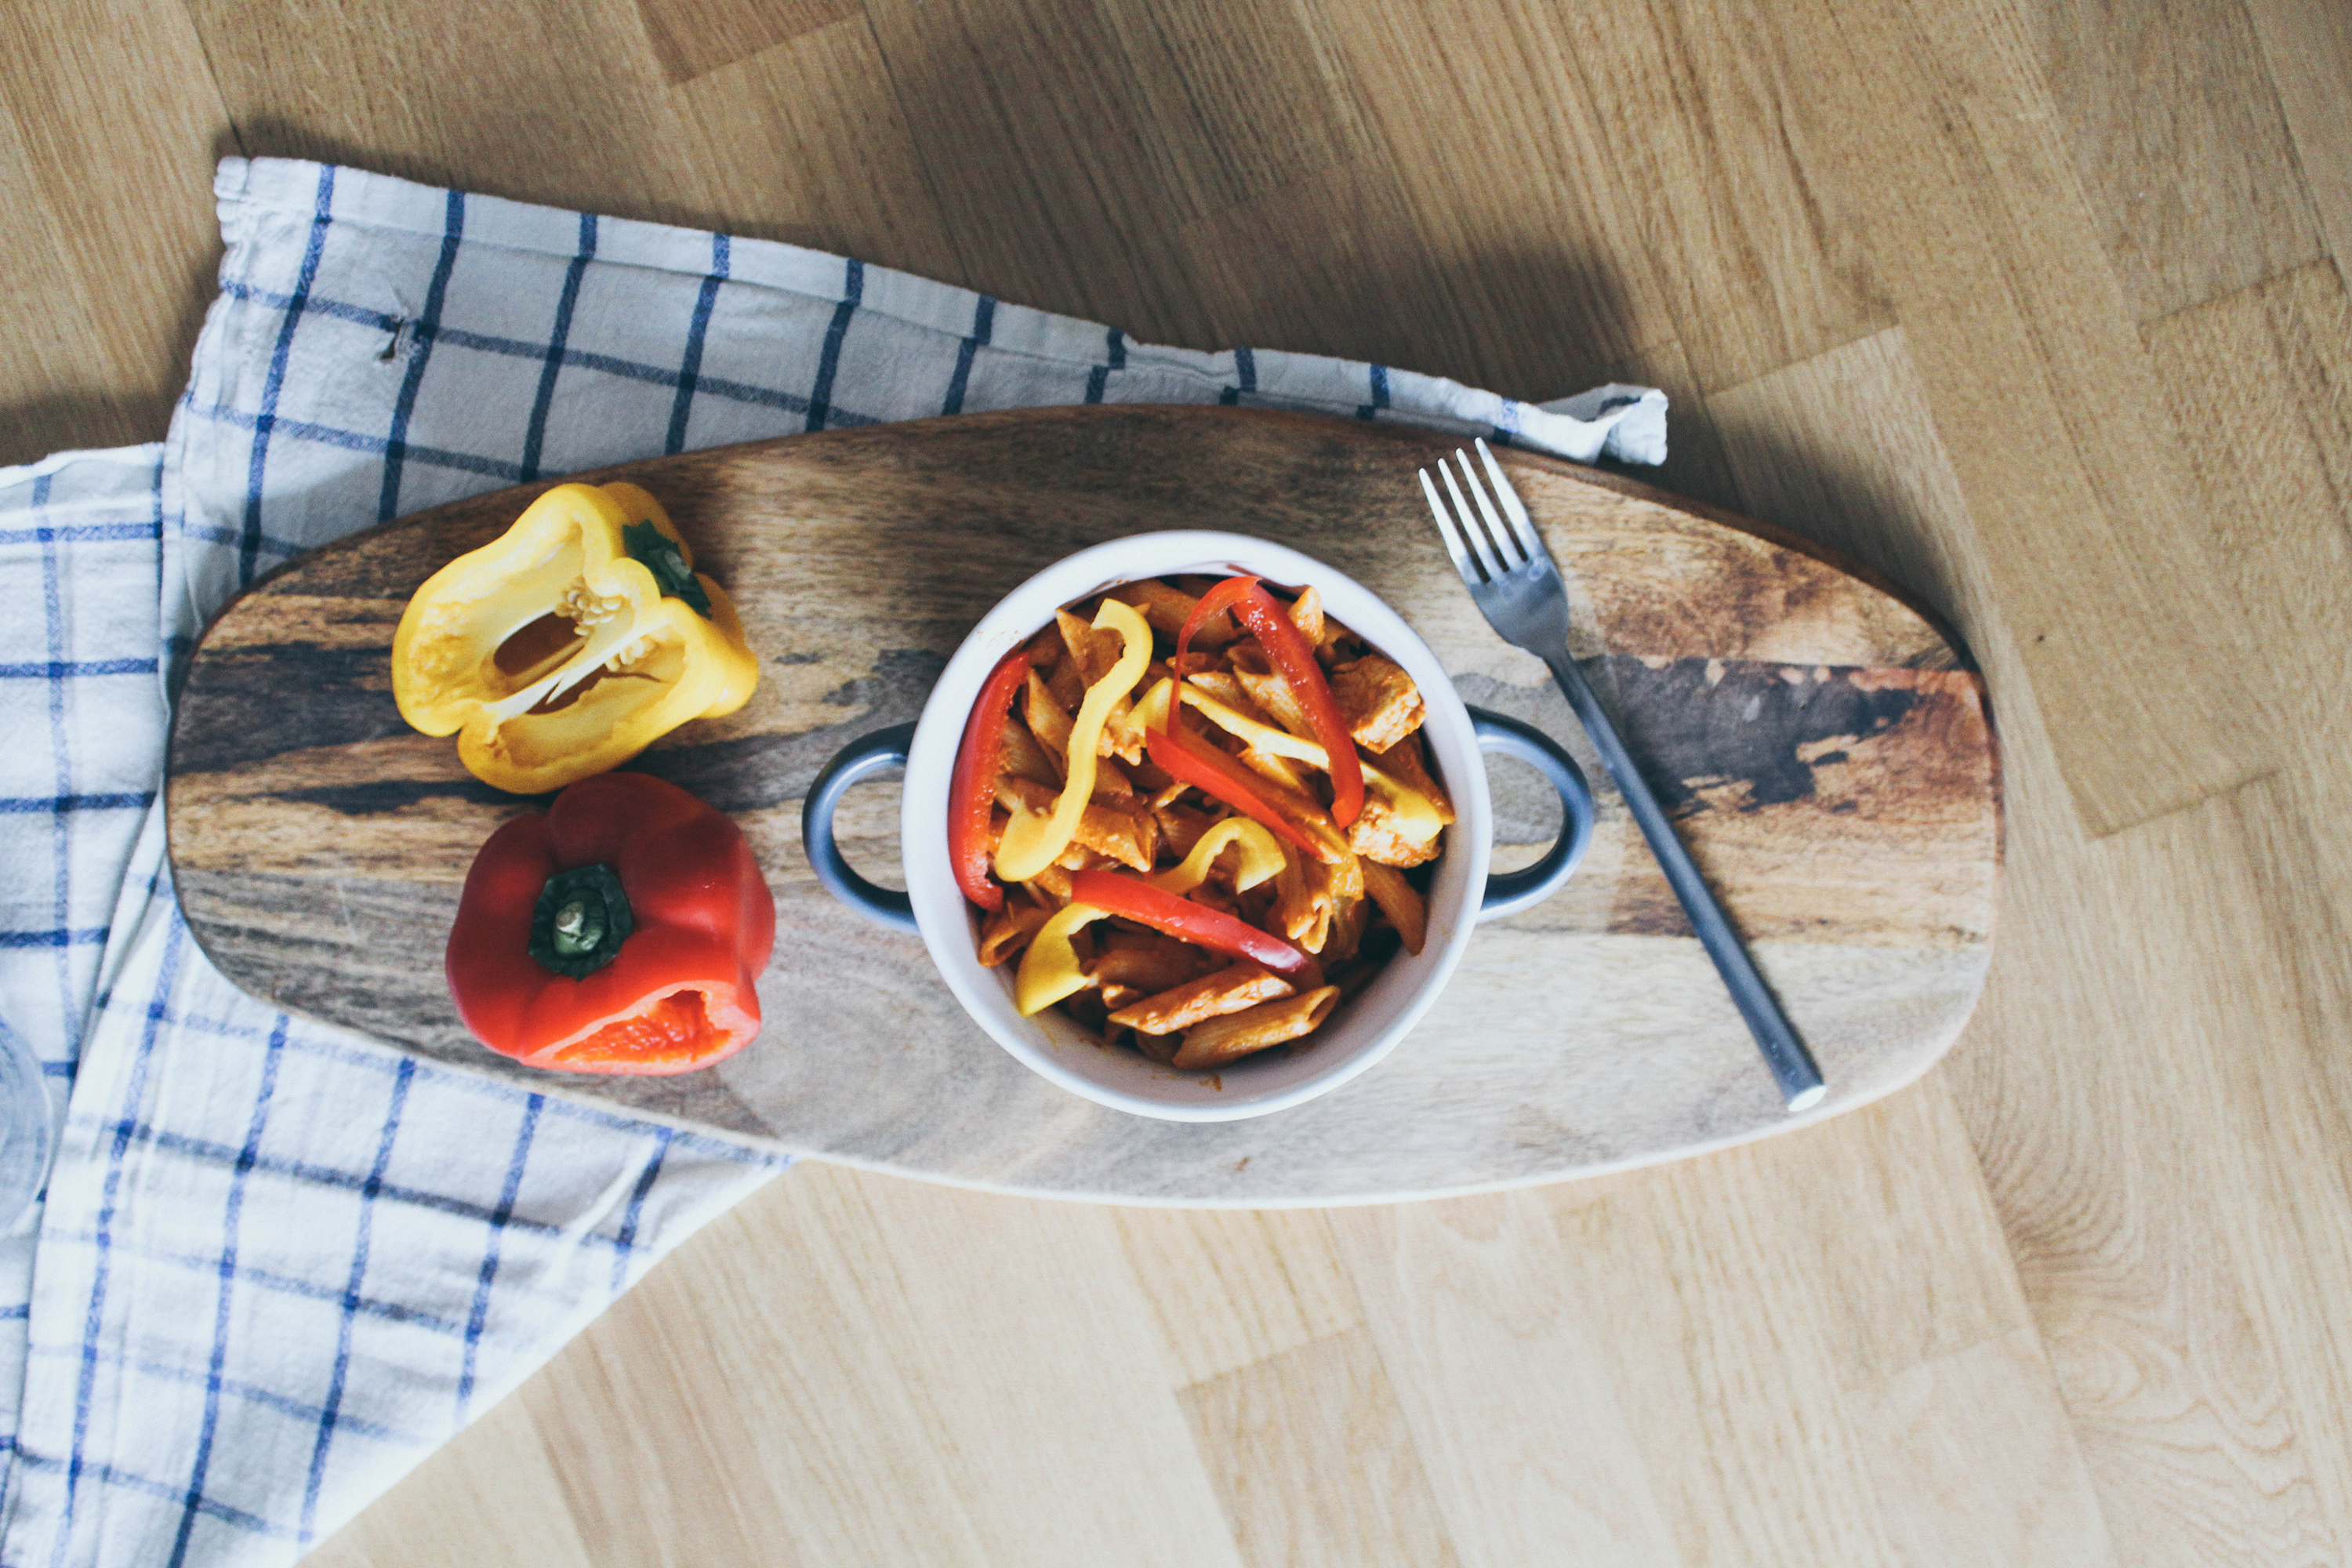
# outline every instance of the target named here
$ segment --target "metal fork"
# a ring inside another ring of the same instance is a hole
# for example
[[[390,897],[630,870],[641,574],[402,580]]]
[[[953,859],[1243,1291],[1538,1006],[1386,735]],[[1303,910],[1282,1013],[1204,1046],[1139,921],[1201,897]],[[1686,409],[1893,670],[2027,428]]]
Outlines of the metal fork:
[[[1519,497],[1483,438],[1475,443],[1501,510],[1460,448],[1454,455],[1475,508],[1442,458],[1437,466],[1453,507],[1450,511],[1425,468],[1418,476],[1451,557],[1481,612],[1499,637],[1545,661],[1598,750],[1750,1031],[1792,1112],[1809,1110],[1827,1092],[1819,1068],[1771,994],[1627,749],[1615,726],[1568,650],[1570,609],[1563,579]]]

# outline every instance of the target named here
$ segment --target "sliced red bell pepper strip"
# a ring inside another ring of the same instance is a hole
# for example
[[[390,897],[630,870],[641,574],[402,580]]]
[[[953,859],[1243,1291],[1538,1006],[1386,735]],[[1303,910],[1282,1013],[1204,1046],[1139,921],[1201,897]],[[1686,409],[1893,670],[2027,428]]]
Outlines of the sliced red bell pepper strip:
[[[1229,607],[1256,637],[1285,682],[1303,708],[1328,757],[1333,791],[1332,819],[1342,829],[1352,824],[1362,812],[1365,785],[1352,736],[1312,649],[1302,634],[1256,577],[1244,575],[1224,579],[1202,595],[1180,632],[1176,669],[1181,677],[1192,635],[1213,616]]]
[[[1137,921],[1171,936],[1238,958],[1245,958],[1284,976],[1297,976],[1309,968],[1309,956],[1292,944],[1236,918],[1151,886],[1129,874],[1090,868],[1071,874],[1071,902],[1101,910],[1111,915]]]
[[[1318,861],[1327,859],[1325,849],[1267,801],[1255,786],[1255,774],[1224,752],[1183,734],[1181,731],[1149,730],[1145,736],[1148,758],[1179,783],[1197,787],[1246,815]]]
[[[1002,766],[1003,723],[1014,697],[1023,688],[1032,661],[1024,647],[1008,654],[990,674],[966,725],[951,774],[949,832],[950,862],[960,887],[970,901],[992,913],[1003,908],[1003,891],[992,877],[990,836],[997,775]]]

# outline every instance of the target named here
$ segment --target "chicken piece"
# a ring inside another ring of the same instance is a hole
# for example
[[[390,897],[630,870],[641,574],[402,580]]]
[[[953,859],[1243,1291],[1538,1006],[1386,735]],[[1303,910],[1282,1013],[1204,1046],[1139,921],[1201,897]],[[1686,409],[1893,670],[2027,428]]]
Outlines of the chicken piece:
[[[1418,730],[1384,751],[1370,751],[1369,761],[1401,784],[1430,799],[1443,822],[1450,826],[1457,820],[1449,796],[1428,769],[1423,737]]]
[[[1329,679],[1333,695],[1355,741],[1374,752],[1388,750],[1419,728],[1426,717],[1425,705],[1415,683],[1397,663],[1376,652],[1335,667]]]
[[[1131,803],[1106,802],[1097,797],[1084,807],[1071,844],[1054,863],[1067,870],[1087,869],[1112,860],[1139,871],[1150,871],[1157,845],[1158,825],[1139,800]],[[1060,792],[1006,772],[998,776],[997,801],[1008,810],[1024,809],[1041,816],[1052,813]]]
[[[1104,725],[1097,736],[1096,748],[1098,758],[1116,758],[1131,765],[1144,761],[1147,742],[1143,726],[1134,717],[1132,694],[1118,697],[1107,715]]]
[[[1377,792],[1368,792],[1362,812],[1347,831],[1347,846],[1364,859],[1386,866],[1403,868],[1423,864],[1437,857],[1444,835],[1434,835],[1425,842],[1417,841],[1401,831],[1401,818]]]

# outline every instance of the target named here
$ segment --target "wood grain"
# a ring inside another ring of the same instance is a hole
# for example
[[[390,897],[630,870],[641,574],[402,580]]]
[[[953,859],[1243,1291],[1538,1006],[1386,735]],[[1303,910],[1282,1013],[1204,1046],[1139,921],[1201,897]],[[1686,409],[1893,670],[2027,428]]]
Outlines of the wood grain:
[[[2136,315],[2147,321],[2203,302],[2314,259],[2319,244],[2294,153],[2247,9],[2239,0],[2039,0],[2030,6],[2052,101],[2063,116],[2070,147]]]
[[[1488,1201],[1324,1216],[1120,1214],[1105,1247],[1020,1240],[1069,1211],[810,1168],[697,1238],[543,1373],[313,1555],[320,1564],[728,1562],[1122,1561],[1161,1534],[1217,1563],[1235,1530],[1182,1412],[1182,1390],[1256,1365],[1263,1408],[1312,1406],[1302,1347],[1365,1328],[1462,1563],[1653,1562],[2292,1563],[2343,1557],[2348,1200],[2343,1192],[2347,859],[2341,677],[2352,465],[2339,266],[2352,257],[2352,13],[2336,0],[2247,0],[2259,62],[2225,6],[2071,7],[2075,78],[2053,77],[2045,43],[2059,0],[1948,6],[1694,5],[1506,3],[1473,16],[1421,0],[1247,6],[1136,66],[1123,31],[1139,9],[1076,0],[877,5],[674,83],[634,3],[457,12],[397,0],[90,8],[25,0],[2,53],[0,457],[162,436],[217,252],[206,187],[215,152],[320,153],[501,194],[794,239],[1212,349],[1240,340],[1355,354],[1540,397],[1610,376],[1665,385],[1676,399],[1666,487],[1808,532],[1916,587],[1964,633],[1997,695],[2011,801],[2005,924],[1986,1003],[1946,1066],[1906,1097],[1750,1152],[1523,1194],[1484,1248],[1424,1239]],[[1032,1356],[1073,1394],[1010,1419],[922,1401]],[[1083,1385],[1160,1365],[1178,1405],[1142,1404],[1145,1459]],[[1837,1317],[1824,1363],[1738,1330],[1765,1300]],[[1660,1230],[1689,1230],[1697,1257],[1760,1224],[1704,1292],[1656,1258]],[[1824,1518],[1822,1451],[1787,1435],[1787,1410],[1863,1450]],[[1344,1489],[1345,1454],[1317,1450],[1284,1514],[1307,1519]],[[1044,1486],[942,1458],[964,1445],[1059,1459]],[[1737,1484],[1740,1436],[1779,1437],[1784,1485]],[[2289,264],[2298,182],[2329,259]],[[1031,1291],[1021,1269],[1066,1271],[1073,1289]],[[912,1290],[953,1313],[877,1310]],[[713,27],[711,60],[761,37]],[[1766,1209],[1759,1181],[1811,1196]]]
[[[522,804],[465,775],[450,742],[411,734],[388,699],[388,636],[411,592],[440,564],[504,531],[528,491],[464,500],[314,553],[248,594],[205,634],[180,693],[168,796],[176,883],[200,942],[247,991],[470,1069],[826,1154],[996,1186],[1167,1199],[1328,1198],[1480,1186],[1652,1158],[1789,1126],[1674,899],[1610,797],[1612,839],[1572,897],[1498,923],[1472,951],[1412,1053],[1346,1094],[1211,1136],[1069,1103],[985,1042],[907,938],[866,928],[816,885],[797,841],[798,802],[818,768],[852,738],[913,716],[964,632],[1015,583],[1087,542],[1204,520],[1296,544],[1380,593],[1430,640],[1467,700],[1583,742],[1532,659],[1492,637],[1452,575],[1410,473],[1450,448],[1443,438],[1364,423],[1245,411],[1093,408],[929,421],[721,448],[610,469],[651,488],[736,600],[766,679],[740,714],[673,735],[637,764],[739,816],[763,860],[785,935],[762,983],[766,1045],[707,1072],[664,1079],[550,1077],[482,1051],[457,1021],[434,961],[473,849]],[[1825,1068],[1832,1109],[1857,1105],[1925,1070],[1965,1022],[1993,933],[2000,837],[1999,771],[1979,680],[1915,609],[1821,557],[1624,482],[1599,484],[1566,464],[1515,456],[1528,501],[1577,592],[1594,671],[1612,687],[1625,734]],[[1507,793],[1496,832],[1507,843],[1549,839],[1535,802]],[[869,862],[896,858],[888,820],[851,819]],[[1559,993],[1529,994],[1532,975],[1576,975]],[[1423,1108],[1442,1079],[1456,1110],[1434,1119]]]

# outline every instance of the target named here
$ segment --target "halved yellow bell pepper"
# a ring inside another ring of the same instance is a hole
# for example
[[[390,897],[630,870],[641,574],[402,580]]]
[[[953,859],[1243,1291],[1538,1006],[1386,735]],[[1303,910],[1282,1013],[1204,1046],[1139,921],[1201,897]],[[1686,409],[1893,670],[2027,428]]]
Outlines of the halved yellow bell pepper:
[[[420,587],[407,605],[393,642],[393,689],[403,719],[427,735],[457,734],[460,760],[483,782],[517,794],[547,793],[617,766],[687,721],[734,712],[753,694],[760,671],[731,600],[714,580],[692,572],[692,552],[654,497],[633,483],[558,485],[535,500],[502,537],[444,566]]]

